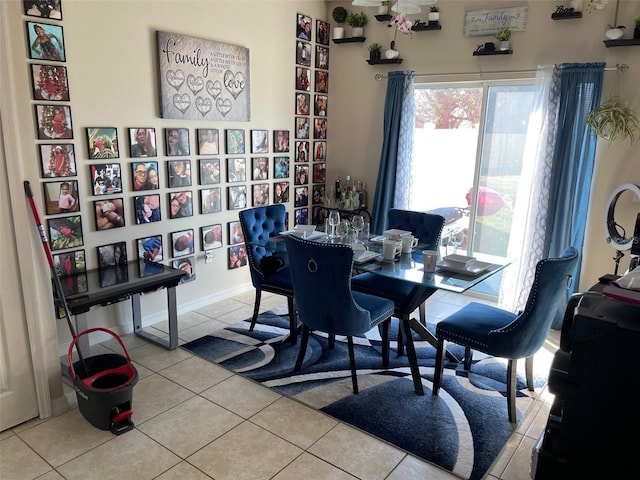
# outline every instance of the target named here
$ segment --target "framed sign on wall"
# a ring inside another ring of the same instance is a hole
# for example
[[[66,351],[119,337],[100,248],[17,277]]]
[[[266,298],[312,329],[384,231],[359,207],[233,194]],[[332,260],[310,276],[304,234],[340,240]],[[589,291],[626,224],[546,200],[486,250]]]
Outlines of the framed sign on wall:
[[[479,36],[492,35],[503,29],[508,28],[514,31],[525,31],[528,11],[528,5],[519,6],[476,10],[470,10],[465,12],[464,23],[464,35],[468,37],[473,36]]]

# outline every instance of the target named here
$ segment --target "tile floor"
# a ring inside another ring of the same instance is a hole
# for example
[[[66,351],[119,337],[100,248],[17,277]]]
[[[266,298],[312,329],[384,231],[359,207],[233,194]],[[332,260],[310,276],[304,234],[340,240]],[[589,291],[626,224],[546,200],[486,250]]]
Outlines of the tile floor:
[[[329,479],[396,480],[417,479],[444,480],[456,477],[371,436],[179,349],[168,351],[128,334],[123,339],[139,373],[139,380],[133,391],[134,429],[120,436],[92,427],[78,411],[73,389],[64,383],[70,410],[51,418],[32,420],[0,434],[0,476],[1,480],[108,479],[160,479],[268,480]],[[551,395],[542,392],[513,435],[485,478],[511,480],[529,479],[531,451],[546,422]],[[251,316],[254,293],[253,289],[245,294],[179,316],[179,335],[181,344]],[[426,306],[431,320],[444,317],[470,300],[467,296],[437,292]],[[264,294],[262,309],[286,313],[284,297]],[[91,356],[109,348],[118,351],[114,340],[92,347]],[[557,348],[557,335],[552,335],[546,347],[553,351]],[[160,323],[156,327],[163,334]]]

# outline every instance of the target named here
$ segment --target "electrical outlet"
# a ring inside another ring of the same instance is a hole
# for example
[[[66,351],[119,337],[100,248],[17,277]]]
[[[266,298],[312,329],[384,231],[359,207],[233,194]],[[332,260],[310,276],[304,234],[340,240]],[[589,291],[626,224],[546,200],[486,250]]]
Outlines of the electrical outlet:
[[[211,263],[215,257],[215,254],[213,250],[206,250],[205,253],[205,264]]]

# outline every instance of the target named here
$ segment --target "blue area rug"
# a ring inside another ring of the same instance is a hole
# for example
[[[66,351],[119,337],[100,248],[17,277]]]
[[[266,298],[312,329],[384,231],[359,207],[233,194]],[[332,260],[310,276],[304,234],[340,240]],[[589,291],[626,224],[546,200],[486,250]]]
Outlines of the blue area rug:
[[[416,337],[416,347],[425,393],[424,397],[415,394],[406,356],[396,356],[397,321],[392,319],[390,365],[388,369],[381,369],[381,345],[379,331],[373,330],[364,337],[354,339],[360,392],[357,396],[352,393],[346,338],[337,337],[334,349],[329,350],[326,334],[311,334],[302,370],[294,374],[293,368],[299,347],[281,341],[288,333],[288,317],[267,312],[261,315],[253,332],[249,332],[250,319],[181,346],[198,356],[227,368],[356,427],[441,467],[464,479],[480,479],[487,471],[517,426],[508,422],[506,399],[506,362],[474,351],[474,362],[469,373],[464,371],[461,364],[447,363],[439,396],[431,394],[436,349]],[[524,361],[519,362],[517,407],[519,422],[545,383],[552,357],[538,354],[534,363],[535,393],[527,391],[524,373]],[[463,359],[463,348],[449,343],[449,351]]]

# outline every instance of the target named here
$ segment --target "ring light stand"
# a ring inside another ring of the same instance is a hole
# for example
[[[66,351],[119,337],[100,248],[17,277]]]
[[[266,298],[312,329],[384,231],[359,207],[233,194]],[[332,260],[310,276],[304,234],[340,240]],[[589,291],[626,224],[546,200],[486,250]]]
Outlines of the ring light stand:
[[[605,216],[605,239],[616,251],[616,256],[613,258],[615,263],[615,270],[614,274],[617,275],[620,261],[624,255],[623,251],[632,250],[631,254],[636,254],[640,246],[640,214],[639,214],[634,231],[634,235],[630,237],[624,237],[625,229],[622,227],[622,234],[617,230],[619,225],[615,220],[614,216],[616,203],[623,192],[627,190],[632,191],[640,202],[640,186],[630,183],[620,185],[614,190],[609,198]],[[632,264],[634,263],[632,258]]]

